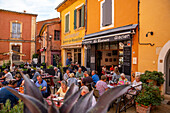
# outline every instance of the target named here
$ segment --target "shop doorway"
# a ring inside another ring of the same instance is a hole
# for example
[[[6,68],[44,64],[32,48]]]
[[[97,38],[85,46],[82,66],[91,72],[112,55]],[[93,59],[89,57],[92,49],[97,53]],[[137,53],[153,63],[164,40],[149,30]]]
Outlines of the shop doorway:
[[[15,61],[20,61],[20,55],[14,54],[12,56],[12,60]],[[20,46],[16,45],[17,46],[13,45],[12,48],[13,51],[20,52]]]
[[[169,94],[170,94],[170,51],[169,49],[168,55],[166,61],[166,93]]]
[[[97,58],[97,62],[96,60],[97,64],[97,67],[96,67],[99,74],[100,76],[101,72],[101,65],[102,53],[101,51],[97,51],[97,56],[96,54]]]

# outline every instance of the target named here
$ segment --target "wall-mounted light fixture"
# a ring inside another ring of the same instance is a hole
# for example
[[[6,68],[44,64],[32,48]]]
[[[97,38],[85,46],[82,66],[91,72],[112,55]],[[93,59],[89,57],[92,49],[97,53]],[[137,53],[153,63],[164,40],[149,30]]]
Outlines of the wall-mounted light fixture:
[[[152,30],[151,32],[148,32],[146,35],[147,38],[149,34],[152,35],[153,35],[153,34]]]

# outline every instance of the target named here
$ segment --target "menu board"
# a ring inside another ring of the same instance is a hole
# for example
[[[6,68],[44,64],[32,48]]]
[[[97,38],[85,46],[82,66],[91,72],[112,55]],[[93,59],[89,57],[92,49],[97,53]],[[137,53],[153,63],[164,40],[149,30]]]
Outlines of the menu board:
[[[131,46],[124,46],[123,51],[123,73],[126,75],[131,75]]]

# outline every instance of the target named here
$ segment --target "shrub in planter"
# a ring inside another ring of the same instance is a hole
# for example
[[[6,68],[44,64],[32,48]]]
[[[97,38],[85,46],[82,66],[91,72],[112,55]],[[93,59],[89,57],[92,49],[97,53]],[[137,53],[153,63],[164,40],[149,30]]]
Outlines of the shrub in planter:
[[[1,108],[0,113],[23,113],[24,111],[23,112],[24,106],[23,101],[22,103],[20,99],[19,102],[17,105],[13,106],[13,108],[11,108],[11,103],[9,99],[8,99],[5,104],[4,106],[3,104],[2,110]]]
[[[162,72],[152,71],[154,72],[149,71],[145,71],[145,73],[141,75],[141,80],[143,83],[147,83],[152,81],[156,81],[154,83],[155,85],[159,86],[164,83],[165,79],[164,81],[163,73]]]
[[[164,99],[162,95],[161,96],[161,92],[158,87],[153,85],[153,82],[149,83],[148,85],[144,83],[143,84],[143,88],[141,92],[141,94],[140,92],[136,99],[136,101],[139,107],[140,106],[148,106],[148,108],[151,104],[151,106],[155,106],[160,105],[162,100]]]

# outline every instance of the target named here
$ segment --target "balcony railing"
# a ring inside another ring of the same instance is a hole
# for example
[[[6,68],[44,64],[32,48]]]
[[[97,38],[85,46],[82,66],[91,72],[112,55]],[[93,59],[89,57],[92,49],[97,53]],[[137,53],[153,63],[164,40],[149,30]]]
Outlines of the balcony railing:
[[[21,33],[11,33],[11,38],[21,38]]]

